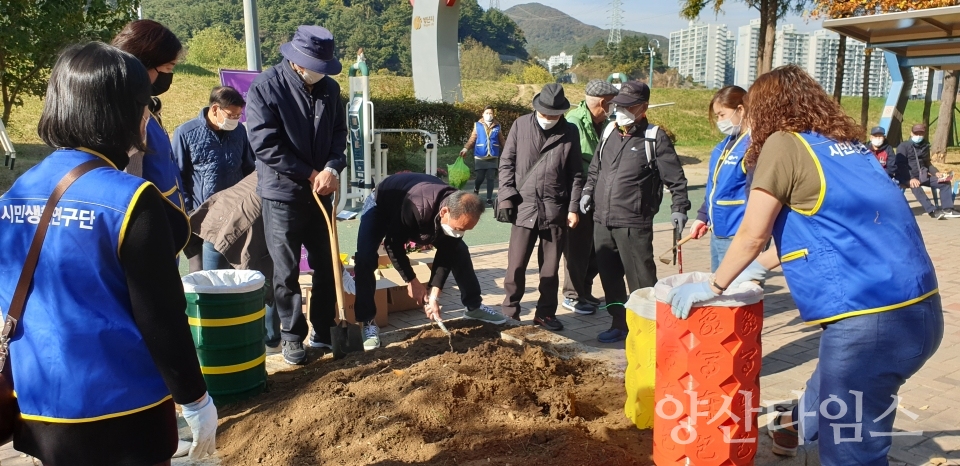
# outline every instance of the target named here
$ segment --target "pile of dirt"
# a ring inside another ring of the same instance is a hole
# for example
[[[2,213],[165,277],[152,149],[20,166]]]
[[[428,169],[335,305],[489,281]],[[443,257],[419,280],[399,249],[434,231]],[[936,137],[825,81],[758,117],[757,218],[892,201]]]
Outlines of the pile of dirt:
[[[329,357],[313,362],[302,370],[272,376],[268,392],[252,400],[222,409],[217,451],[228,465],[506,465],[627,465],[652,464],[650,432],[637,430],[623,415],[624,388],[622,379],[613,378],[601,363],[575,358],[561,360],[551,348],[530,344],[519,345],[500,341],[500,328],[466,322],[451,322],[452,339],[434,328],[410,333],[398,344],[333,362]]]

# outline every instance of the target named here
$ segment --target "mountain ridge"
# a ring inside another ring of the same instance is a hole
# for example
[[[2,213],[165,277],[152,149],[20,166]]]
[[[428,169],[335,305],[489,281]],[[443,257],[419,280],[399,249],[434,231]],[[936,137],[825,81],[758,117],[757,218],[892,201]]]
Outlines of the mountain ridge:
[[[608,40],[609,30],[586,24],[555,8],[536,2],[516,5],[502,12],[512,19],[522,30],[527,41],[527,51],[537,49],[545,58],[565,52],[569,55],[576,55],[584,45],[591,49],[598,40]],[[669,41],[667,37],[623,29],[621,32],[622,36],[645,36],[659,41],[661,51],[666,57]]]

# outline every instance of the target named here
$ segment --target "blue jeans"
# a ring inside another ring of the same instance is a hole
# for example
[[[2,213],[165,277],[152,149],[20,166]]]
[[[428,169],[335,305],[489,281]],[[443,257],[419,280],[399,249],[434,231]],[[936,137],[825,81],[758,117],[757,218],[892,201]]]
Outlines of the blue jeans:
[[[818,365],[807,384],[799,404],[793,411],[793,419],[800,421],[801,438],[806,442],[818,440],[820,460],[824,466],[871,465],[888,465],[887,455],[892,443],[893,426],[898,404],[897,392],[908,378],[917,372],[937,349],[942,339],[944,327],[940,296],[935,295],[916,304],[892,311],[856,316],[823,325],[820,344]]]
[[[733,237],[718,237],[711,231],[710,251],[711,255],[711,272],[716,272],[731,243],[732,243]]]
[[[279,345],[281,341],[280,332],[280,320],[274,305],[274,291],[271,285],[271,277],[265,275],[264,293],[265,311],[265,334],[264,343],[271,347],[275,347]],[[203,263],[203,270],[224,270],[233,269],[233,267],[221,253],[215,249],[214,244],[204,240],[202,253]]]

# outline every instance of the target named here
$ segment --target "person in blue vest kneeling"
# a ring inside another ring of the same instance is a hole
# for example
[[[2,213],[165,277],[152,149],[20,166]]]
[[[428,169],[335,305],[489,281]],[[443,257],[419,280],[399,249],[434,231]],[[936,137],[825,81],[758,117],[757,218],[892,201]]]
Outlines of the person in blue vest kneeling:
[[[15,449],[40,459],[44,465],[169,465],[179,442],[174,402],[179,403],[194,436],[191,455],[196,458],[214,453],[217,412],[206,389],[185,313],[186,303],[177,267],[173,259],[185,243],[190,229],[180,208],[166,201],[155,185],[123,171],[132,152],[144,151],[150,89],[149,73],[137,58],[109,45],[94,42],[66,49],[53,68],[38,128],[39,137],[56,150],[21,176],[0,199],[0,242],[6,249],[0,256],[0,306],[6,318],[13,305],[23,312],[9,343],[9,366],[22,417],[13,438]],[[45,208],[55,186],[77,167],[93,162],[99,164],[71,184],[55,207]],[[28,262],[37,264],[24,293],[13,303],[13,293]],[[38,257],[27,253],[41,223],[48,225]]]
[[[716,271],[731,242],[743,218],[747,196],[747,169],[744,156],[750,143],[749,132],[746,127],[746,111],[743,100],[747,92],[739,86],[727,86],[717,91],[710,104],[711,113],[716,116],[718,129],[727,137],[716,146],[711,154],[704,201],[690,230],[693,238],[700,239],[711,229],[710,243],[711,253],[711,271]]]
[[[819,361],[797,406],[776,415],[770,426],[774,454],[796,456],[799,441],[818,440],[821,465],[887,465],[900,387],[925,364],[941,343],[944,325],[936,274],[916,221],[903,196],[861,140],[864,130],[801,68],[790,64],[760,76],[747,94],[752,142],[747,154],[747,165],[756,167],[744,219],[712,281],[684,285],[672,290],[669,297],[675,315],[687,319],[692,305],[715,297],[746,280],[763,280],[770,269],[782,265],[787,284],[804,322],[821,326]],[[760,254],[772,234],[776,247]]]
[[[490,208],[493,204],[493,190],[499,167],[499,159],[505,140],[505,136],[501,129],[501,125],[495,118],[495,112],[492,106],[486,106],[483,112],[482,118],[474,124],[473,132],[464,147],[460,152],[460,156],[465,158],[468,152],[472,149],[474,154],[474,168],[476,175],[474,193],[479,196],[480,187],[486,179],[486,205]]]

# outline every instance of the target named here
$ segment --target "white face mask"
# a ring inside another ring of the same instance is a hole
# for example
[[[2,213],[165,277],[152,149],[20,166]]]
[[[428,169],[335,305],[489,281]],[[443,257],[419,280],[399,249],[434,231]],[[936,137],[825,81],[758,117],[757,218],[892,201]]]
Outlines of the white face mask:
[[[491,123],[493,120],[493,115],[488,114],[484,114],[483,116],[483,120],[487,123]]]
[[[559,121],[559,119],[555,120],[550,120],[537,115],[537,120],[539,124],[543,130],[548,130],[554,127]]]
[[[734,125],[732,122],[733,116],[728,119],[724,120],[718,120],[717,125],[718,129],[724,134],[731,136],[739,134],[740,130],[741,124]],[[736,110],[733,114],[736,115]]]
[[[636,120],[636,116],[626,108],[620,108],[618,107],[616,111],[616,121],[619,126],[630,126],[634,124]]]
[[[873,146],[879,148],[884,143],[885,139],[886,138],[880,137],[871,137],[871,142]]]
[[[306,84],[312,85],[324,78],[325,74],[312,71],[301,68],[298,71],[298,73]]]
[[[922,136],[912,136],[911,139],[912,142],[916,144],[920,144],[924,139],[924,137]]]
[[[239,124],[239,119],[232,119],[224,117],[224,122],[217,122],[217,125],[220,130],[231,131],[237,128]]]
[[[441,222],[441,227],[445,235],[455,238],[459,238],[457,239],[464,237],[465,231],[455,229],[449,225]]]

